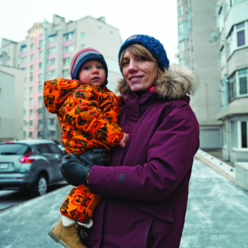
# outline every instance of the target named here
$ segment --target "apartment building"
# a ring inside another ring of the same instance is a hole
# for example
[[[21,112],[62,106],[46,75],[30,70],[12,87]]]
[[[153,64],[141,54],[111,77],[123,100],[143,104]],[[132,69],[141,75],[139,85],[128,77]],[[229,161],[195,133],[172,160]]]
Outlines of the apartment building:
[[[199,0],[178,0],[178,9],[179,65],[191,67],[200,79],[200,87],[194,96],[191,100],[191,105],[200,125],[200,147],[207,150],[222,149],[223,160],[230,160],[231,162],[242,161],[247,161],[248,157],[247,149],[248,109],[248,47],[248,0],[211,0],[207,1]]]
[[[23,139],[23,116],[24,108],[23,110],[24,90],[24,78],[25,72],[21,69],[8,66],[0,66],[0,125],[0,141],[18,140]]]
[[[248,0],[218,0],[216,6],[218,19],[219,37],[220,67],[220,72],[221,80],[220,84],[221,94],[221,107],[216,116],[216,120],[223,120],[223,146],[222,150],[223,158],[232,162],[243,161],[248,161]]]
[[[42,97],[44,81],[49,79],[58,78],[70,78],[69,71],[69,61],[73,51],[81,47],[91,46],[102,52],[106,59],[109,71],[108,78],[108,86],[110,90],[114,91],[117,81],[121,76],[118,65],[117,55],[122,42],[119,30],[111,25],[107,24],[104,17],[96,19],[90,16],[87,16],[76,21],[70,21],[66,22],[64,18],[54,14],[52,24],[45,20],[39,23],[35,23],[29,30],[25,40],[20,42],[16,42],[5,39],[2,39],[2,46],[0,49],[0,65],[10,66],[19,68],[25,70],[24,105],[23,134],[24,138],[45,138],[61,140],[61,133],[59,124],[55,115],[48,113],[44,106]]]

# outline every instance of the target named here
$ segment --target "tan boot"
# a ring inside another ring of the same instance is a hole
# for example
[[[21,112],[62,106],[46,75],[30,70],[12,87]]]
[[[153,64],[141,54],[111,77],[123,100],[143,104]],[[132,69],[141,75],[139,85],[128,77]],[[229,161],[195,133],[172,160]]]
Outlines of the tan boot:
[[[71,225],[66,227],[62,225],[62,221],[61,219],[53,229],[49,231],[48,235],[56,242],[58,242],[62,245],[67,248],[88,248],[84,245],[83,245],[80,239],[78,231],[78,225],[75,221],[75,223]]]

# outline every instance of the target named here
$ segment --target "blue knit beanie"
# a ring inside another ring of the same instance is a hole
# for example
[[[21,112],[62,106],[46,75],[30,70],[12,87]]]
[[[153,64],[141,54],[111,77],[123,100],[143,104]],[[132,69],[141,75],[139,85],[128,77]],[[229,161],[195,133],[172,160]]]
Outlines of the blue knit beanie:
[[[97,50],[90,47],[85,47],[87,48],[81,48],[75,51],[71,57],[70,60],[70,74],[72,79],[80,80],[79,79],[79,74],[82,67],[85,63],[91,60],[95,60],[99,61],[103,65],[105,72],[105,81],[103,85],[101,86],[106,86],[108,82],[107,80],[108,74],[108,68],[105,60],[102,54],[98,51]]]
[[[126,48],[132,44],[139,44],[143,46],[148,50],[150,51],[150,52],[157,61],[159,67],[164,73],[164,68],[168,69],[169,65],[169,60],[168,60],[166,52],[163,46],[160,42],[160,41],[156,39],[153,37],[146,35],[133,35],[127,39],[122,45],[119,51],[119,56],[118,54],[119,62],[119,66],[120,64],[120,58],[122,53]]]

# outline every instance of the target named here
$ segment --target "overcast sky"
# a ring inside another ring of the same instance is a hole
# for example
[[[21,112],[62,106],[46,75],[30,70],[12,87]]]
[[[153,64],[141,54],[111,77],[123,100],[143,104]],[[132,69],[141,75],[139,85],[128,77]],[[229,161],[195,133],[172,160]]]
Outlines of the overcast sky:
[[[42,22],[45,18],[48,22],[52,22],[53,13],[65,17],[66,22],[70,20],[74,21],[88,15],[97,18],[102,16],[106,16],[106,22],[111,25],[119,28],[121,35],[123,41],[130,36],[136,34],[147,34],[156,38],[164,45],[171,63],[177,63],[177,59],[175,59],[175,54],[178,53],[177,47],[178,43],[177,32],[177,0],[88,0],[5,0],[1,0],[0,35],[0,39],[5,38],[16,41],[21,41],[25,39],[28,30],[37,22]]]

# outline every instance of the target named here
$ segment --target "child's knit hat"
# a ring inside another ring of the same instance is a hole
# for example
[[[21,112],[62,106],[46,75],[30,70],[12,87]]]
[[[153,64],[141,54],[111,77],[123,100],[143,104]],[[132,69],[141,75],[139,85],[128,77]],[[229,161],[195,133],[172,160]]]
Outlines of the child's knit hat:
[[[126,48],[132,44],[139,44],[143,46],[148,50],[150,51],[150,52],[157,61],[158,63],[158,65],[163,72],[165,67],[167,70],[169,66],[169,61],[165,50],[163,46],[160,42],[160,41],[156,39],[153,37],[146,35],[142,35],[138,34],[140,35],[133,35],[124,41],[119,51],[119,56],[118,54],[119,62],[120,64],[120,59],[121,55],[125,48]]]
[[[95,60],[99,61],[103,65],[105,72],[106,76],[104,85],[102,86],[106,86],[108,82],[107,80],[108,74],[108,70],[106,62],[102,54],[98,51],[97,50],[90,47],[85,47],[87,48],[81,48],[75,51],[71,57],[70,60],[70,75],[72,79],[80,80],[79,79],[79,73],[83,65],[87,62],[91,60]]]

